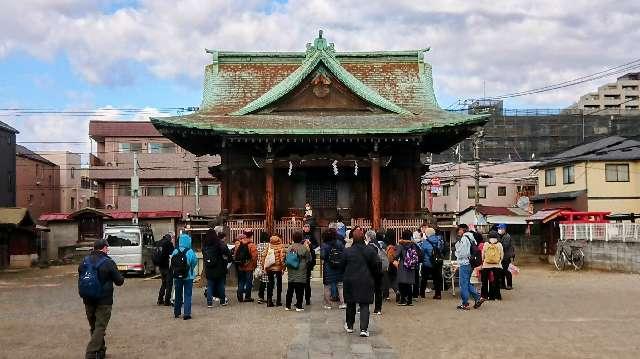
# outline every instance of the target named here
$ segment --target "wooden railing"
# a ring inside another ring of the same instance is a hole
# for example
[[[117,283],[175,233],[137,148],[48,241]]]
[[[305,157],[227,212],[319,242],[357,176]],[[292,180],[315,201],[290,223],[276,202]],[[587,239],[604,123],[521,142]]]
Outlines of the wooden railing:
[[[301,231],[303,226],[303,221],[300,219],[287,219],[283,220],[275,221],[274,226],[275,233],[279,235],[285,245],[292,243],[292,236],[295,231]]]
[[[240,233],[241,235],[244,231],[248,229],[252,230],[254,234],[253,237],[254,243],[258,243],[261,233],[265,232],[266,224],[266,220],[248,220],[241,219],[237,220],[230,220],[225,223],[229,227],[230,233],[230,237],[229,239],[231,243]]]

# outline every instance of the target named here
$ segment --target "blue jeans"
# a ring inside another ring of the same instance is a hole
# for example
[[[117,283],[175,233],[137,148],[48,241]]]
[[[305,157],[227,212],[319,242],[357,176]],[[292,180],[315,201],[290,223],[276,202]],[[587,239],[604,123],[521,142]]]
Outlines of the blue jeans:
[[[459,266],[459,278],[460,292],[463,305],[467,305],[471,294],[475,301],[479,301],[480,297],[475,288],[470,282],[472,270],[470,264]]]
[[[212,304],[212,298],[215,297],[219,299],[221,303],[224,303],[226,298],[225,293],[225,277],[221,278],[214,278],[216,279],[207,278],[207,304],[210,305]]]
[[[251,294],[253,281],[253,271],[238,271],[238,284],[237,295],[239,300],[247,299],[251,298]]]
[[[184,309],[183,316],[191,316],[191,307],[192,297],[193,279],[174,279],[175,292],[174,316],[180,316],[184,298]]]

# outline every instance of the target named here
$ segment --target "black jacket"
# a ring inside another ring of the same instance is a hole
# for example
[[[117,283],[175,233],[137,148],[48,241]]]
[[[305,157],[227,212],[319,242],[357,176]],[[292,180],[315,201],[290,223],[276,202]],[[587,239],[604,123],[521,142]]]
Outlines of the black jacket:
[[[170,265],[170,257],[171,253],[175,250],[173,243],[168,239],[164,238],[159,241],[158,240],[157,246],[161,247],[162,249],[162,258],[158,266],[159,267],[163,269],[168,269]]]
[[[114,261],[101,251],[93,251],[89,256],[92,263],[96,263],[100,257],[105,257],[109,258],[98,268],[98,277],[103,286],[103,294],[101,298],[97,300],[82,299],[85,304],[102,305],[113,305],[113,290],[114,292],[113,284],[120,286],[124,283],[124,279],[121,273],[117,269],[117,267]],[[84,259],[83,262],[79,265],[78,270],[80,276],[84,271]]]
[[[377,253],[373,247],[367,245],[362,241],[358,241],[344,251],[344,263],[345,269],[343,282],[344,288],[344,296],[345,302],[354,303],[373,303],[374,299],[375,278],[379,275],[379,258]]]
[[[212,256],[215,260],[214,265],[211,267],[205,265],[205,273],[207,278],[214,279],[220,279],[225,277],[227,273],[227,265],[232,257],[231,253],[226,244],[219,242],[212,246],[204,248],[203,251],[212,251]]]

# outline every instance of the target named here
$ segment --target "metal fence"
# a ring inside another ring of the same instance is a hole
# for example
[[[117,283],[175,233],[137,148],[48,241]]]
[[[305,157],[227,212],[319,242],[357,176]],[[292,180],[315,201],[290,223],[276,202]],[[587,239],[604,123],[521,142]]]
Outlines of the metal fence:
[[[636,223],[577,223],[573,224],[560,224],[560,241],[571,240],[598,241],[638,242],[640,242],[640,224]]]

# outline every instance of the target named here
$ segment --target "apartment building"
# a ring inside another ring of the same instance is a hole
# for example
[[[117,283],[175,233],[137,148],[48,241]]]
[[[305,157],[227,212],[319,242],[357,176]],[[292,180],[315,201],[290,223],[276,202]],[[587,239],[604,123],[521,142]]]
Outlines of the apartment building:
[[[16,145],[16,203],[17,207],[27,208],[33,219],[38,219],[42,213],[60,212],[60,169],[57,165],[25,147],[20,145]]]
[[[475,170],[473,165],[465,163],[446,163],[431,165],[428,173],[423,176],[422,207],[434,212],[459,212],[475,205]],[[539,162],[513,162],[503,163],[481,162],[480,169],[479,201],[481,205],[496,207],[513,207],[519,205],[526,208],[529,202],[528,198],[536,194],[537,179],[530,167]],[[431,182],[433,178],[438,178],[441,184],[437,192],[431,190]]]
[[[97,193],[97,183],[93,184],[89,177],[89,168],[82,168],[81,158],[80,154],[67,151],[39,151],[38,154],[59,166],[60,170],[60,210],[67,213],[74,212],[80,209],[88,207],[96,207],[98,203]]]
[[[16,206],[16,135],[18,131],[3,122],[0,121],[0,207],[12,207]]]
[[[603,211],[615,213],[637,213],[640,209],[640,142],[617,136],[612,136],[580,145],[558,154],[532,167],[538,170],[539,194],[532,198],[537,210],[548,208],[559,208],[564,207],[579,211]]]
[[[623,112],[628,111],[638,111],[640,108],[640,71],[633,73],[628,73],[618,78],[616,82],[603,85],[599,87],[596,92],[588,93],[580,97],[579,101],[571,107],[581,109],[601,112],[605,110],[610,110]]]
[[[95,142],[90,159],[89,179],[97,183],[98,208],[102,208],[108,211],[131,211],[131,177],[136,166],[140,183],[139,202],[139,211],[180,211],[186,215],[196,213],[195,178],[197,172],[200,180],[199,193],[199,215],[217,215],[220,211],[220,184],[210,175],[208,168],[220,164],[219,157],[209,156],[198,157],[177,146],[159,133],[150,122],[132,121],[91,121],[89,127],[89,137]],[[134,155],[138,163],[134,167]]]

